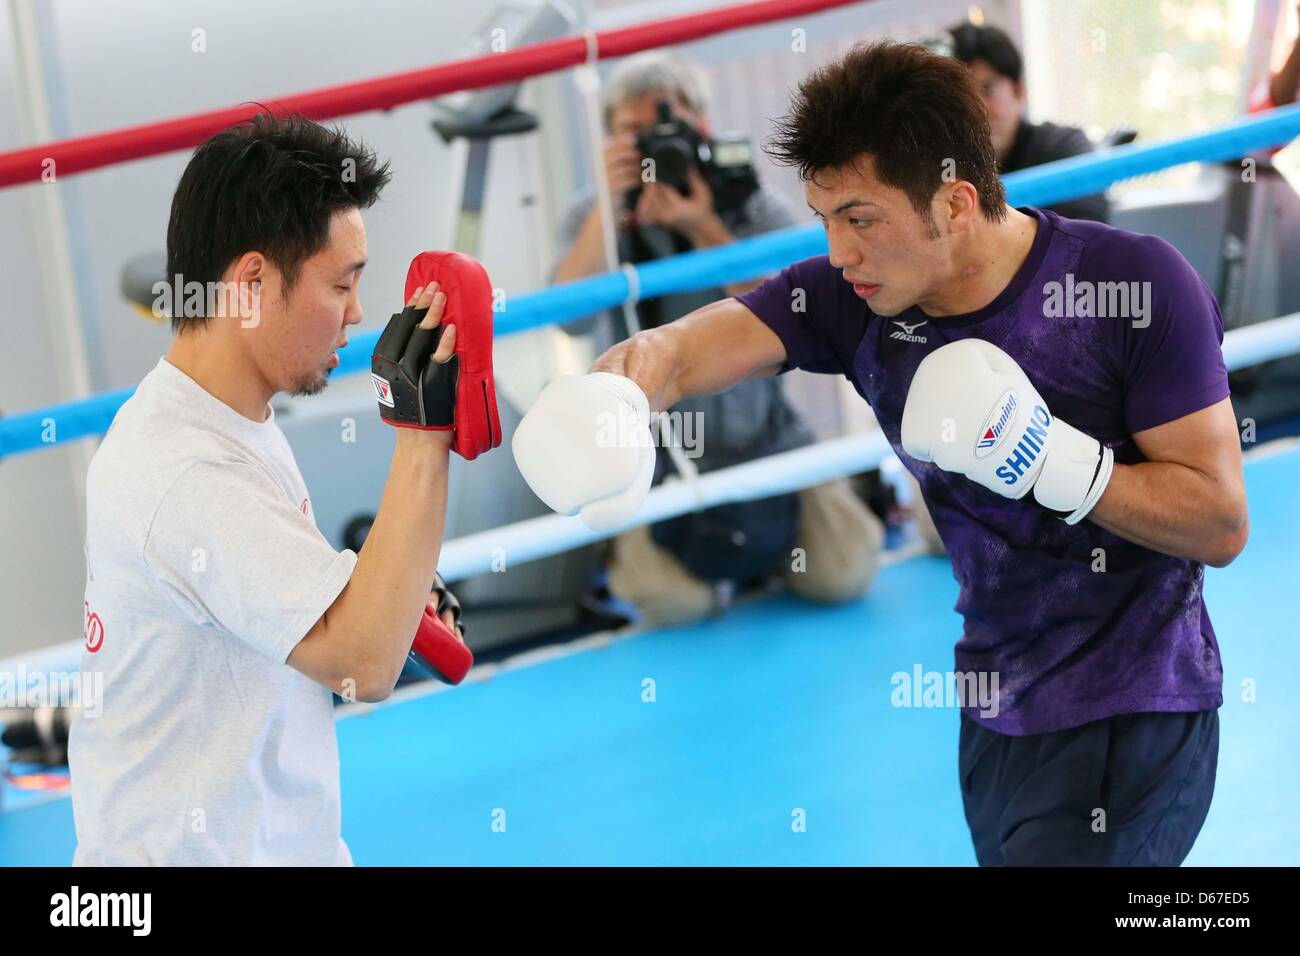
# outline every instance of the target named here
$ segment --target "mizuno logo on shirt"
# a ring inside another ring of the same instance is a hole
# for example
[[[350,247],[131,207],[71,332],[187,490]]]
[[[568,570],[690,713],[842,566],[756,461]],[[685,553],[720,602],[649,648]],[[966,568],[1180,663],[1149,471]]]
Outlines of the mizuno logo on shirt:
[[[913,343],[924,344],[929,340],[923,335],[915,335],[915,330],[921,326],[927,324],[927,320],[911,323],[907,323],[900,320],[894,320],[893,324],[899,328],[890,333],[890,338]]]

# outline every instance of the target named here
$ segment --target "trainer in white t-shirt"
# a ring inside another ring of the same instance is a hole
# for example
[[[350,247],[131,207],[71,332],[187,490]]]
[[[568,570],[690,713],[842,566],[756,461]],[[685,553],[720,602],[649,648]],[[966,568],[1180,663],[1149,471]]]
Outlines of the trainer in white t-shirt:
[[[103,713],[76,719],[68,748],[77,839],[74,864],[237,865],[351,865],[351,856],[342,839],[337,742],[331,691],[286,665],[287,656],[347,585],[357,554],[335,551],[316,528],[308,493],[287,442],[269,409],[266,422],[252,422],[210,394],[163,358],[119,412],[90,466],[87,482],[86,613],[99,619],[81,668],[103,673]]]

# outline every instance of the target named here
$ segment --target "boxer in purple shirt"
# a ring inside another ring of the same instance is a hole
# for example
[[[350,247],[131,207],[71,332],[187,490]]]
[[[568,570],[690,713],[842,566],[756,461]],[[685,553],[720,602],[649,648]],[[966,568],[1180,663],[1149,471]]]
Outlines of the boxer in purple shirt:
[[[846,376],[872,408],[888,440],[917,479],[952,561],[965,628],[956,648],[957,672],[997,676],[997,706],[962,708],[959,763],[964,806],[980,864],[1179,864],[1204,823],[1213,791],[1223,675],[1216,638],[1202,599],[1204,565],[1227,565],[1246,544],[1247,518],[1239,439],[1221,351],[1222,319],[1210,290],[1176,250],[1163,240],[1005,204],[984,110],[965,67],[911,44],[861,45],[804,80],[767,146],[776,161],[798,168],[812,212],[826,228],[829,254],[797,263],[749,293],[709,305],[673,324],[639,334],[602,355],[593,369],[625,375],[642,388],[655,410],[744,380],[796,368]]]

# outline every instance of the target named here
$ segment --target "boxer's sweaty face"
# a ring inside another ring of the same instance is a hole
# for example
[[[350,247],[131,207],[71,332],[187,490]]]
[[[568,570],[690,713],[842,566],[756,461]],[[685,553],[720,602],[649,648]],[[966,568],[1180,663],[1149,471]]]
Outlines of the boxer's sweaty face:
[[[324,388],[329,371],[337,365],[336,350],[347,343],[347,327],[358,323],[364,318],[358,296],[359,284],[367,253],[366,235],[360,211],[353,208],[336,212],[331,218],[328,242],[324,248],[303,262],[293,288],[277,304],[284,312],[268,331],[273,336],[272,349],[278,360],[277,383],[282,390],[295,394],[312,394]]]
[[[943,239],[932,220],[918,213],[903,190],[882,184],[875,176],[869,161],[857,163],[857,168],[847,167],[820,171],[805,183],[805,199],[827,232],[830,262],[877,315],[893,316],[924,301],[939,284],[943,273],[950,268]]]

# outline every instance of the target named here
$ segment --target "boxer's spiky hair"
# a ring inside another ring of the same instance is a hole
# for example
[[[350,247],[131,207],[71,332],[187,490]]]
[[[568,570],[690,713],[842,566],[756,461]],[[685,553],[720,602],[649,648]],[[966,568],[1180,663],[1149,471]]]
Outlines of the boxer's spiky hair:
[[[868,155],[881,182],[904,192],[917,212],[928,217],[931,200],[949,171],[976,187],[982,212],[987,219],[1002,220],[1006,215],[1005,191],[999,178],[987,114],[967,67],[958,60],[930,52],[919,45],[883,42],[856,45],[840,60],[820,67],[799,84],[788,114],[777,121],[765,149],[778,164],[796,167],[802,180],[815,180],[819,172],[856,167]]]
[[[261,251],[282,274],[286,292],[292,289],[304,261],[327,246],[331,216],[339,210],[371,207],[391,177],[388,163],[380,165],[373,151],[349,138],[340,128],[323,126],[300,115],[276,116],[265,112],[210,137],[198,147],[184,172],[173,197],[167,235],[167,269],[169,277],[184,276],[184,282],[219,282],[229,265],[248,251]],[[176,331],[206,323],[206,318],[185,316],[177,309],[171,322]]]

